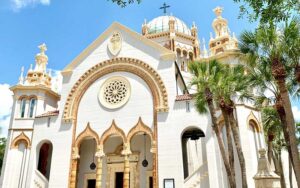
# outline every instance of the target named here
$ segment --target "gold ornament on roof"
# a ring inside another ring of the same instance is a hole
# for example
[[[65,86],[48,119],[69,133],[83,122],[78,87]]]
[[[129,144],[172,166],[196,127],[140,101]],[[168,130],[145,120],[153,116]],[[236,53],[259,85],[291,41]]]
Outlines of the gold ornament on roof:
[[[215,13],[217,17],[222,17],[223,7],[218,7],[220,6],[217,7],[214,9],[213,10]]]

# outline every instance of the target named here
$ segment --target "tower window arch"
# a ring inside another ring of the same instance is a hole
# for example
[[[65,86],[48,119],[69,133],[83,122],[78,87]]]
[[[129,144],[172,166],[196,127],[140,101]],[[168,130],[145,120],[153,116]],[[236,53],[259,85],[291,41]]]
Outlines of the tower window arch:
[[[253,139],[255,146],[256,154],[258,158],[258,151],[262,146],[261,140],[260,137],[260,130],[258,124],[253,120],[251,120],[247,123],[249,123],[249,128],[253,135]]]
[[[23,118],[25,117],[26,104],[26,100],[27,101],[25,97],[24,96],[21,100],[20,105],[20,117]]]
[[[35,112],[36,106],[36,101],[37,101],[35,97],[34,97],[30,99],[29,106],[29,111],[28,116],[29,118],[33,118]]]

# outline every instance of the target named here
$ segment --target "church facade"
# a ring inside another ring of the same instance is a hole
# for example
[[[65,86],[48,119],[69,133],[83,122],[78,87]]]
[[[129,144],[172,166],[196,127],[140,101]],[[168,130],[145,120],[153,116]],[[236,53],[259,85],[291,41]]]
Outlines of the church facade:
[[[188,188],[201,187],[224,188],[228,187],[226,174],[215,135],[212,130],[210,117],[207,113],[201,115],[195,110],[193,97],[195,90],[189,87],[189,82],[192,76],[187,67],[190,61],[216,59],[224,63],[239,64],[237,45],[238,41],[228,27],[227,20],[221,16],[222,8],[218,7],[214,10],[216,16],[212,24],[215,33],[210,37],[208,51],[203,43],[198,38],[196,24],[190,28],[181,20],[173,16],[161,16],[143,24],[141,35],[118,23],[114,23],[68,65],[61,72],[63,77],[62,90],[57,92],[50,74],[47,70],[48,59],[45,45],[39,46],[40,52],[35,57],[36,66],[29,69],[26,76],[21,75],[18,84],[12,87],[14,101],[3,168],[0,183],[0,187],[7,188],[35,187],[42,188],[88,188],[92,187],[103,188],[158,188]],[[248,186],[254,187],[253,177],[257,171],[258,149],[265,147],[260,114],[252,105],[239,103],[236,107],[236,112],[246,164]],[[235,160],[236,178],[239,188],[241,184],[238,160]],[[220,127],[225,122],[219,116]],[[226,135],[223,128],[224,142]]]

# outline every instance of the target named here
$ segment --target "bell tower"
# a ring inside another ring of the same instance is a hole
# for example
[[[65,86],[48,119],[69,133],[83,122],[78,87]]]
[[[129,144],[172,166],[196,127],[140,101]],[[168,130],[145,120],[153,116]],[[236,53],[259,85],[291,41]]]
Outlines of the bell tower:
[[[48,57],[45,53],[47,49],[46,44],[39,45],[40,52],[36,54],[35,59],[35,68],[31,64],[26,76],[24,78],[24,66],[21,70],[21,73],[18,84],[10,88],[14,94],[15,105],[13,107],[15,111],[14,115],[16,119],[12,125],[17,125],[20,119],[27,119],[32,120],[38,115],[51,111],[56,110],[58,106],[58,101],[60,100],[60,96],[57,92],[52,89],[52,80],[51,71],[47,69]]]
[[[217,7],[213,10],[216,16],[216,17],[213,21],[212,26],[214,30],[215,35],[211,34],[210,37],[209,45],[210,51],[210,56],[216,55],[220,53],[224,52],[228,50],[236,50],[238,47],[238,42],[234,34],[234,32],[231,36],[230,30],[228,26],[228,21],[224,18],[222,16],[223,8],[221,7]]]

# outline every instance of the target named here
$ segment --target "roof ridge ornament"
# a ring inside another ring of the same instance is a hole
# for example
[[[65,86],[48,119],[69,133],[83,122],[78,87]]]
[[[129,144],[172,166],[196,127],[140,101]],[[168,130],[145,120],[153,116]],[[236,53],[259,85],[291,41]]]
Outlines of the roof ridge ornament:
[[[222,18],[222,13],[224,9],[225,8],[219,6],[214,9],[213,10],[218,18]]]
[[[170,8],[170,5],[168,5],[164,2],[162,7],[159,8],[162,9],[163,9],[163,13],[166,14],[167,12],[167,8]]]

